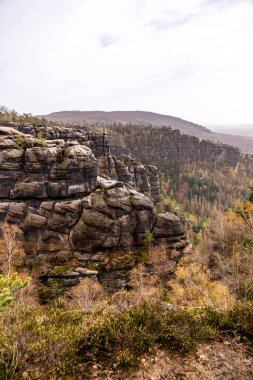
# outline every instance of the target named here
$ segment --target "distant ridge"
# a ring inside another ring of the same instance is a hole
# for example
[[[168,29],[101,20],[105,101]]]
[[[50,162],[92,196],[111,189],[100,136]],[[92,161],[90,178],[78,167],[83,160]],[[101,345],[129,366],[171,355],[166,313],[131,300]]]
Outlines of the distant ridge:
[[[205,127],[182,119],[177,117],[150,112],[140,111],[108,111],[110,112],[102,111],[62,111],[58,112],[54,112],[43,116],[49,120],[60,121],[67,123],[107,124],[109,125],[115,123],[139,125],[152,125],[160,127],[163,126],[169,126],[174,129],[178,129],[183,133],[195,136],[199,138],[227,144],[234,146],[238,146],[244,153],[249,153],[253,154],[253,137],[232,135],[221,133],[212,132],[212,131]]]
[[[91,123],[111,124],[116,123],[128,124],[129,123],[137,125],[139,124],[146,125],[166,126],[170,126],[176,129],[179,129],[183,132],[188,134],[196,132],[197,133],[211,133],[211,131],[205,127],[182,119],[177,117],[155,113],[142,111],[71,111],[63,111],[59,112],[55,112],[44,116],[51,120],[57,120],[74,123],[82,122]]]

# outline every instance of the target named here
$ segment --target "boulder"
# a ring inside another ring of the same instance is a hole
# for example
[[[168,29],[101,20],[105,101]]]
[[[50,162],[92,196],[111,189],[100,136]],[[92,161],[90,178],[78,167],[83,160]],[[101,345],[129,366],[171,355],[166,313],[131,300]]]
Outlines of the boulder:
[[[166,212],[166,213],[159,214],[156,219],[155,224],[153,230],[153,235],[158,238],[161,237],[166,237],[179,236],[184,235],[185,231],[183,227],[182,223],[178,217],[174,214],[170,212]]]

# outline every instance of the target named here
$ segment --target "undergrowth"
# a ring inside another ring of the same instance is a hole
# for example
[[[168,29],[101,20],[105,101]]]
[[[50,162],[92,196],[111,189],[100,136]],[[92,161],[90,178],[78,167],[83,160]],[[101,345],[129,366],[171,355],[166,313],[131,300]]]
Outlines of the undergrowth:
[[[159,349],[163,349],[169,352],[185,355],[194,350],[199,343],[211,341],[221,334],[234,334],[253,342],[253,302],[248,302],[238,303],[231,311],[219,311],[212,309],[186,309],[171,310],[167,309],[165,304],[144,304],[133,306],[122,311],[85,312],[62,309],[53,309],[26,307],[7,308],[1,315],[0,326],[0,379],[20,379],[25,378],[40,379],[65,376],[88,378],[94,364],[110,370],[129,370],[137,367],[143,354],[152,353]]]

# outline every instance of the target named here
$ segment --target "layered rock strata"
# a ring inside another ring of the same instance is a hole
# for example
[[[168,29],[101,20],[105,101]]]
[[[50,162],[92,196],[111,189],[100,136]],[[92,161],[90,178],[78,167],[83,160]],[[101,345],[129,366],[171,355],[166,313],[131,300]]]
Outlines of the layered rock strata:
[[[172,165],[175,163],[198,163],[207,162],[214,165],[219,166],[219,165],[236,168],[237,164],[244,158],[239,148],[228,145],[205,140],[200,140],[199,138],[181,133],[179,130],[173,130],[167,127],[158,128],[156,127],[146,127],[140,126],[137,133],[133,132],[139,127],[129,126],[111,126],[112,131],[116,132],[134,155],[139,158],[144,162],[149,162],[155,159],[161,163],[165,160]],[[115,152],[118,156],[122,150],[117,146]]]
[[[108,154],[108,141],[104,134],[84,132],[84,136],[79,130],[55,128],[45,129],[41,137],[42,128],[36,129],[36,135],[21,133],[35,131],[31,126],[14,127],[0,127],[0,220],[17,224],[24,233],[26,253],[32,253],[35,246],[39,253],[65,252],[95,252],[99,250],[124,249],[141,246],[143,242],[143,237],[146,230],[153,231],[155,240],[164,242],[169,246],[184,247],[186,243],[185,231],[179,219],[173,214],[156,215],[153,203],[150,196],[158,196],[159,190],[157,171],[155,167],[142,165],[124,161],[118,161]],[[96,174],[102,171],[100,163],[111,161],[110,170],[106,168],[108,174],[113,173],[116,179],[104,178]],[[52,137],[47,141],[43,136]],[[146,194],[139,193],[137,189]]]
[[[90,193],[96,186],[94,180],[97,174],[106,178],[110,178],[118,180],[140,192],[147,194],[155,203],[159,201],[160,192],[157,168],[151,165],[144,165],[139,163],[131,157],[129,149],[120,147],[116,150],[110,147],[106,131],[91,131],[86,128],[80,127],[61,127],[57,126],[49,127],[28,124],[20,125],[13,123],[6,123],[8,124],[0,129],[0,136],[4,134],[11,134],[13,138],[11,143],[12,149],[23,148],[23,152],[16,150],[16,154],[20,154],[16,164],[17,171],[22,170],[28,173],[28,167],[34,163],[39,177],[39,175],[42,182],[42,174],[44,174],[44,183],[51,182],[48,189],[43,189],[45,197],[52,197],[51,193],[57,198],[59,193],[64,197],[78,193]],[[66,187],[71,186],[69,194],[64,185],[67,178],[63,171],[67,168],[72,171],[69,183],[66,183]],[[91,151],[97,160],[95,166],[91,158]],[[56,179],[58,183],[58,190],[54,183]],[[28,176],[26,182],[33,182]],[[74,165],[71,170],[69,160]],[[26,163],[26,167],[22,167],[21,162]],[[62,186],[59,183],[59,179],[63,179]],[[3,165],[5,165],[5,158],[3,157]],[[94,172],[94,166],[96,167],[97,173]],[[13,157],[14,151],[9,153]],[[32,166],[31,173],[35,170]],[[71,181],[73,176],[76,181]],[[17,197],[14,190],[14,198]],[[77,176],[78,172],[82,176]],[[48,178],[45,176],[48,172]],[[47,141],[46,145],[42,144]],[[79,166],[83,164],[83,168]],[[37,177],[34,175],[29,177]],[[18,178],[16,177],[13,182]]]
[[[41,199],[54,198],[64,198],[83,194],[87,194],[95,190],[97,185],[97,168],[96,159],[89,148],[74,141],[65,142],[62,140],[51,140],[46,142],[46,145],[41,141],[17,132],[8,128],[6,129],[2,128],[0,132],[2,135],[0,142],[0,179],[1,183],[0,192],[0,198],[20,199],[21,198],[37,198]]]
[[[46,257],[55,263],[44,267],[41,277],[48,285],[56,282],[66,287],[75,285],[84,277],[98,278],[109,291],[128,286],[129,272],[133,267],[134,261],[126,259],[133,248],[138,250],[143,244],[146,230],[152,231],[155,243],[162,243],[169,248],[177,248],[181,252],[188,243],[184,227],[178,217],[170,213],[156,215],[153,201],[159,201],[159,181],[156,167],[150,165],[146,166],[134,161],[131,156],[122,155],[117,158],[111,155],[107,135],[102,132],[92,132],[78,128],[45,127],[26,125],[19,126],[14,124],[0,127],[0,223],[5,222],[18,225],[23,233],[25,251],[27,255],[27,260]],[[67,270],[56,264],[61,256],[66,265],[70,257],[76,264]],[[108,269],[106,263],[111,261],[111,254],[124,257],[122,261]],[[86,269],[90,265],[100,270]]]

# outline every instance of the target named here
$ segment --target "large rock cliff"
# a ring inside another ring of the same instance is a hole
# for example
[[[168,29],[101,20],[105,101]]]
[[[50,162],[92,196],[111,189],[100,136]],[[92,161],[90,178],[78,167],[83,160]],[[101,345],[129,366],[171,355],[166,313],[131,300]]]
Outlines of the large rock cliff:
[[[151,197],[154,202],[158,202],[160,193],[159,186],[158,172],[156,167],[151,165],[143,165],[132,159],[128,149],[120,147],[115,156],[115,149],[109,146],[107,133],[103,131],[92,131],[82,127],[46,127],[37,125],[8,123],[7,125],[1,128],[0,134],[8,136],[6,144],[11,144],[8,148],[10,156],[10,161],[14,159],[13,154],[20,154],[20,157],[15,158],[16,166],[16,175],[22,171],[27,174],[22,176],[26,178],[24,182],[44,182],[43,191],[38,190],[38,198],[57,197],[66,197],[81,193],[90,193],[96,186],[96,176],[100,175],[108,179],[113,179],[121,181],[125,184]],[[10,189],[15,190],[10,197],[17,198],[16,189]],[[5,167],[8,153],[6,157],[1,156]],[[11,187],[11,183],[7,179],[7,185]],[[17,146],[24,149],[16,150]],[[17,181],[13,178],[12,185]],[[49,188],[44,189],[47,183]],[[4,190],[8,193],[9,188]]]
[[[142,246],[145,230],[152,231],[156,242],[160,241],[171,247],[183,248],[186,244],[186,237],[183,225],[175,215],[169,213],[157,215],[152,200],[156,201],[159,196],[159,186],[157,170],[154,166],[145,166],[137,163],[127,156],[117,159],[110,154],[107,134],[103,132],[92,132],[78,128],[48,127],[12,124],[0,127],[0,220],[17,224],[23,232],[26,252],[31,254],[36,247],[37,253],[71,252],[80,258],[82,254],[103,251],[125,249]]]

